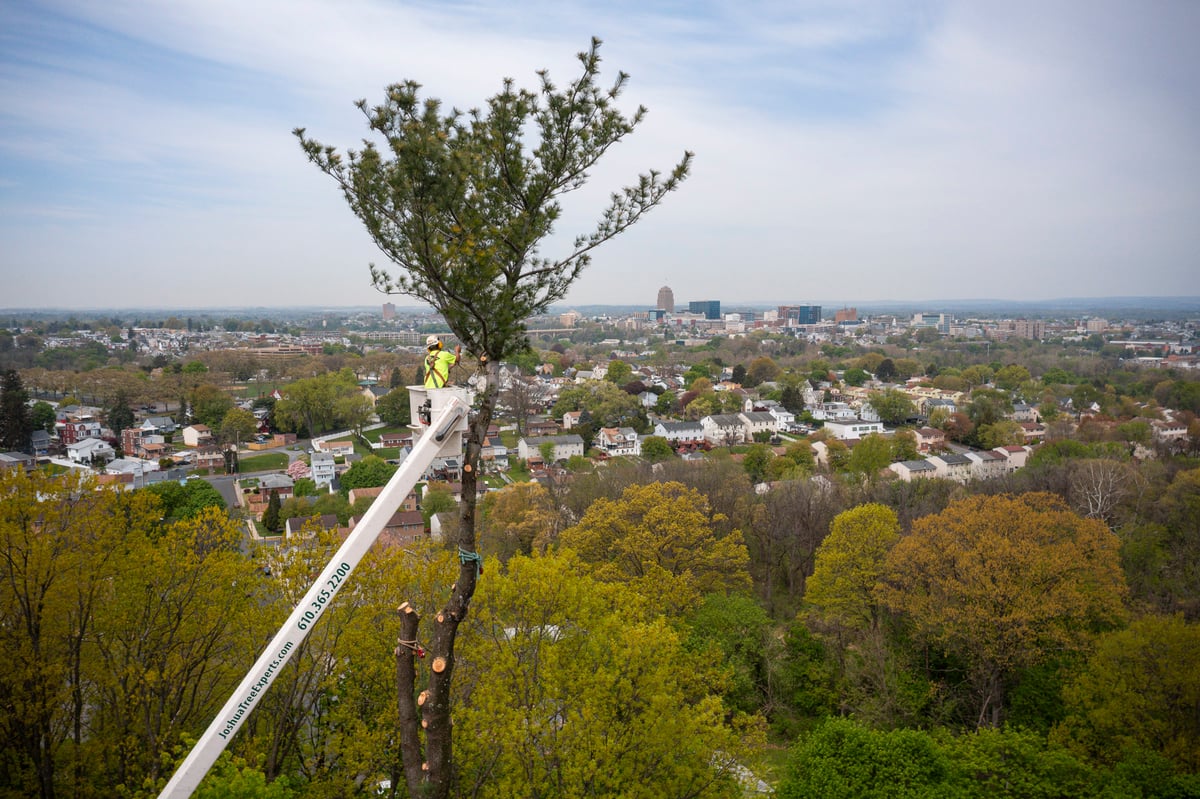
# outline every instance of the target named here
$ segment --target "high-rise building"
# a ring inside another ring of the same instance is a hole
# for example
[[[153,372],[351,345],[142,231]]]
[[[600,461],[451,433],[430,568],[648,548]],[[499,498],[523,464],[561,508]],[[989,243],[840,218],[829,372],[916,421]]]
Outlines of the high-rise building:
[[[844,307],[835,312],[835,322],[837,323],[857,321],[857,312],[856,308]]]
[[[675,309],[673,291],[669,286],[663,286],[658,291],[656,308],[662,309],[669,313],[673,313]]]
[[[721,319],[721,304],[719,300],[709,300],[707,301],[693,301],[689,302],[689,313],[698,314],[703,314],[707,320],[717,320]]]
[[[782,305],[778,307],[779,318],[789,324],[804,325],[811,325],[820,324],[822,317],[822,307],[814,305],[798,305],[794,306]]]
[[[1013,325],[1014,335],[1019,338],[1027,339],[1042,340],[1045,336],[1045,328],[1044,321],[1039,319],[1019,319],[1014,321]]]
[[[396,315],[395,304],[388,302],[390,303],[383,303],[382,308],[382,317],[385,321],[394,319]]]
[[[935,314],[931,313],[918,312],[914,314],[909,324],[910,328],[932,328],[943,334],[949,334],[952,320],[952,316],[944,313]]]

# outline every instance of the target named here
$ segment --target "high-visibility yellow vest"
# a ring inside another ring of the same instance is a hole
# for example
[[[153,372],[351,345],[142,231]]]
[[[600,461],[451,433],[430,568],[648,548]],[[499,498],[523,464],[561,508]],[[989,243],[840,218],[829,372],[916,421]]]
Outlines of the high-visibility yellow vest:
[[[453,353],[441,350],[428,353],[424,363],[425,375],[424,384],[426,388],[441,388],[447,386],[450,369],[458,360]]]

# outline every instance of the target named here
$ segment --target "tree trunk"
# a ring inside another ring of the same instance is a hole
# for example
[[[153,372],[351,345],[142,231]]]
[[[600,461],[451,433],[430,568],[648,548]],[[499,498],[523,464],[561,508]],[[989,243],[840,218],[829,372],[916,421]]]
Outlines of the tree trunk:
[[[429,642],[428,688],[416,697],[418,613],[402,606],[402,642],[396,649],[401,754],[410,796],[443,799],[449,796],[453,776],[450,692],[454,667],[454,647],[458,626],[465,619],[475,590],[479,567],[476,561],[462,555],[475,553],[476,498],[480,455],[498,395],[498,369],[495,361],[488,361],[486,371],[486,384],[479,407],[470,420],[462,478],[462,499],[457,543],[460,551],[460,572],[447,603],[434,619]],[[424,729],[424,758],[419,738]]]

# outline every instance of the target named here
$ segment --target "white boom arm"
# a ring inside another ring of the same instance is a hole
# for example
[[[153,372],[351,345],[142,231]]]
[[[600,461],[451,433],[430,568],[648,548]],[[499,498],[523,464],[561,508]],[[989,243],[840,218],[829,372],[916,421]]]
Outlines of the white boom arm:
[[[459,429],[468,411],[468,405],[455,396],[448,402],[370,507],[297,606],[159,795],[159,799],[188,799],[280,671],[347,581],[348,577],[377,538],[394,512],[437,456],[452,431]]]

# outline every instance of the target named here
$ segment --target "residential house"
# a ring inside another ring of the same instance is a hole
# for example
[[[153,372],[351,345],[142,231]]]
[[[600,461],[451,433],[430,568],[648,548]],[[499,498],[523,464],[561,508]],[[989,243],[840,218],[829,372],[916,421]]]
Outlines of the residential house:
[[[371,405],[373,409],[380,398],[389,393],[391,389],[389,387],[371,383],[360,385],[360,394],[368,399]]]
[[[120,438],[121,448],[124,453],[135,456],[139,449],[140,438],[146,433],[141,428],[135,427],[122,429]]]
[[[262,495],[267,496],[271,494],[278,494],[281,501],[291,498],[294,492],[294,482],[292,478],[285,474],[267,474],[259,478],[259,491]]]
[[[937,477],[937,469],[935,465],[927,460],[910,460],[890,464],[888,468],[896,474],[901,480],[908,481],[918,478]]]
[[[484,469],[494,472],[503,472],[509,469],[508,449],[497,434],[486,437],[481,448],[480,458]]]
[[[30,451],[36,457],[44,457],[49,455],[51,444],[51,437],[49,433],[42,429],[32,431],[30,439]]]
[[[368,498],[373,500],[379,496],[384,490],[384,486],[372,487],[350,489],[347,496],[349,502],[352,506],[357,504],[360,500]],[[408,511],[413,511],[418,510],[419,502],[415,490],[409,492],[402,502],[397,510]]]
[[[1188,436],[1187,425],[1173,420],[1154,420],[1151,422],[1153,439],[1156,443],[1174,445],[1185,442]]]
[[[95,475],[96,483],[98,488],[111,488],[124,491],[132,490],[134,487],[134,475],[130,474],[111,474],[106,472]]]
[[[796,419],[795,414],[787,410],[783,405],[773,402],[766,407],[766,411],[772,415],[776,420],[778,424],[777,429],[784,429],[796,423]]]
[[[601,428],[598,432],[592,445],[611,457],[624,456],[640,456],[640,445],[637,433],[633,428],[627,427],[620,428]]]
[[[33,470],[36,466],[36,460],[31,456],[25,453],[11,452],[0,452],[0,472],[21,468],[26,471]]]
[[[951,479],[961,483],[969,481],[974,475],[974,464],[972,460],[963,455],[955,453],[944,453],[932,456],[926,459],[936,467],[936,476],[946,479]]]
[[[877,421],[871,422],[856,418],[849,419],[826,420],[824,426],[836,438],[842,441],[859,439],[871,433],[883,433],[884,429],[882,423]]]
[[[1008,463],[1008,471],[1014,471],[1025,466],[1029,456],[1032,452],[1032,448],[1028,446],[1007,445],[1009,446],[996,447],[992,451],[1004,457]]]
[[[833,420],[852,419],[857,418],[857,413],[850,405],[844,402],[832,402],[820,402],[811,407],[811,414],[814,419],[824,421]]]
[[[192,447],[199,447],[211,445],[214,439],[211,429],[202,424],[193,424],[184,428],[182,432],[182,436],[185,446]]]
[[[315,452],[310,456],[311,478],[318,488],[325,488],[331,485],[336,475],[335,457],[332,453],[324,452]]]
[[[380,435],[379,443],[382,448],[402,447],[411,444],[412,432],[402,431],[400,432],[394,432],[384,433]]]
[[[1007,417],[1013,420],[1020,422],[1041,422],[1040,415],[1036,407],[1024,403],[1018,402],[1013,404],[1013,410]]]
[[[658,401],[659,395],[647,390],[638,394],[638,398],[643,408],[648,410],[654,408]]]
[[[878,422],[882,421],[877,411],[869,401],[863,401],[859,404],[858,411],[858,417],[865,421],[874,422]]]
[[[158,460],[167,456],[171,453],[171,446],[165,443],[165,437],[161,435],[143,435],[138,440],[138,449],[133,453],[136,457],[153,460]]]
[[[926,426],[917,429],[913,431],[916,438],[918,450],[922,452],[932,452],[942,450],[946,445],[946,439],[945,434],[942,430],[935,428]]]
[[[326,531],[335,531],[339,528],[338,517],[334,514],[324,514],[304,517],[292,517],[286,520],[284,530],[285,536],[290,537],[299,535],[303,527],[315,525]]]
[[[558,423],[551,419],[529,419],[526,424],[526,434],[530,436],[554,436],[558,434],[560,430]]]
[[[567,434],[554,436],[530,436],[521,438],[518,443],[518,457],[527,461],[534,456],[540,456],[542,444],[549,444],[552,448],[552,461],[563,461],[574,455],[582,456],[584,452],[584,441],[578,434]]]
[[[60,441],[65,446],[90,438],[101,438],[102,428],[100,422],[89,417],[71,421],[67,421],[56,425]]]
[[[1007,458],[991,450],[983,451],[969,451],[962,454],[972,461],[974,477],[978,479],[989,479],[1003,476],[1009,472]]]
[[[751,411],[738,414],[744,423],[747,436],[752,439],[756,433],[763,433],[774,434],[779,430],[780,424],[774,414],[765,411],[759,412]]]
[[[585,412],[583,411],[570,411],[564,413],[562,424],[563,430],[568,430],[581,424],[582,417]]]
[[[705,430],[702,424],[697,421],[674,422],[660,421],[654,427],[653,434],[664,438],[675,447],[694,448],[705,444]]]
[[[149,476],[159,471],[159,464],[155,461],[147,461],[129,457],[111,460],[107,463],[105,471],[109,474],[127,474],[133,478],[133,487],[138,488],[143,487],[150,482]]]
[[[106,462],[111,461],[115,456],[115,451],[109,443],[97,438],[88,438],[81,441],[71,443],[66,446],[66,452],[69,459],[76,463],[88,464],[101,457]]]
[[[418,511],[398,511],[389,518],[376,541],[384,547],[397,547],[423,540],[426,536],[423,515]],[[353,530],[361,521],[362,517],[351,517],[349,529]]]
[[[253,488],[241,487],[243,504],[251,515],[260,521],[268,506],[272,494],[278,495],[280,503],[292,497],[294,492],[294,483],[291,477],[285,474],[268,474],[258,479],[258,486]]]
[[[955,400],[944,398],[925,398],[921,406],[922,413],[928,418],[936,411],[941,410],[952,415],[958,411],[958,406]]]
[[[353,442],[348,440],[338,440],[334,441],[324,440],[313,440],[313,446],[317,451],[343,457],[354,453],[354,449]]]
[[[745,442],[747,438],[745,423],[739,414],[716,414],[702,418],[700,422],[705,432],[705,441],[714,446],[728,446]]]
[[[220,447],[204,447],[199,449],[194,453],[195,457],[194,464],[196,469],[207,469],[211,471],[224,471],[225,467],[225,457]]]
[[[1045,440],[1046,432],[1046,426],[1039,423],[1031,422],[1019,422],[1024,438],[1025,444],[1036,444]]]
[[[144,430],[154,434],[166,435],[175,433],[177,426],[172,417],[168,416],[150,416],[145,419],[139,427]]]

